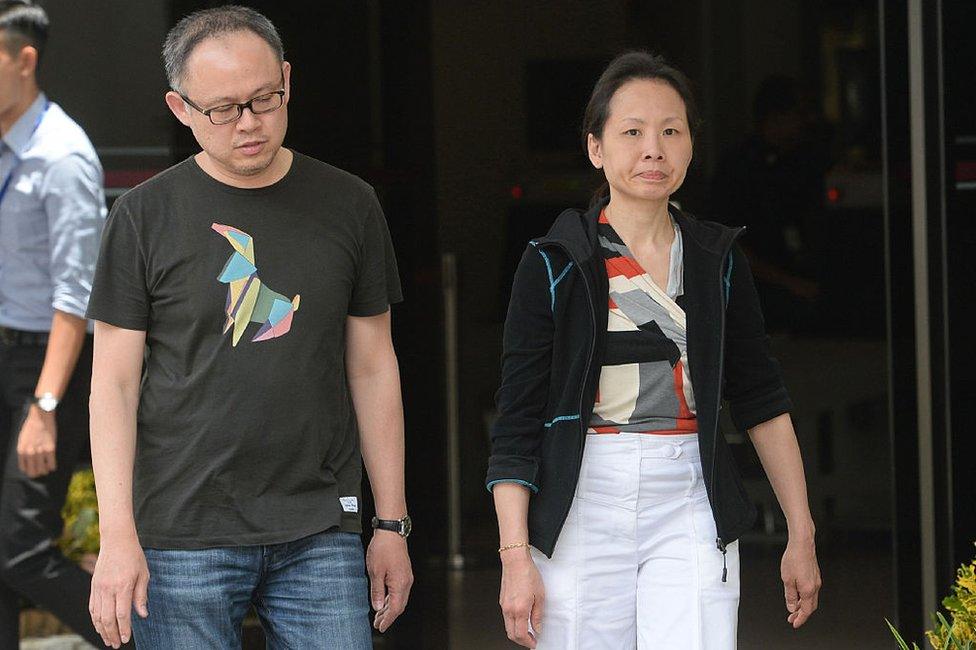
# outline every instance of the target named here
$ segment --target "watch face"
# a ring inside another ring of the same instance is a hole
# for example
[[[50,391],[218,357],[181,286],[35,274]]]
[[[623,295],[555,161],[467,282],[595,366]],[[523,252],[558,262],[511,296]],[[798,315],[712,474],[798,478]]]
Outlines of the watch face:
[[[47,394],[38,399],[37,403],[40,409],[46,412],[51,412],[55,410],[58,404],[58,400],[51,395]]]
[[[408,515],[401,518],[401,536],[405,538],[409,536],[412,530],[412,521]]]

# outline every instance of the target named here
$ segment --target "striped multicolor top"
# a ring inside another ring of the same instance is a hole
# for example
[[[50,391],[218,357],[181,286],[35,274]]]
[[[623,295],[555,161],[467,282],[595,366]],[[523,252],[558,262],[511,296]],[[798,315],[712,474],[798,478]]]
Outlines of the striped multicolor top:
[[[697,433],[694,396],[688,369],[686,319],[684,311],[674,300],[683,293],[683,249],[680,229],[673,221],[675,236],[671,249],[668,288],[662,291],[643,269],[607,220],[605,214],[600,214],[598,232],[609,280],[609,311],[606,353],[593,413],[587,433],[600,434],[631,432],[664,435]]]

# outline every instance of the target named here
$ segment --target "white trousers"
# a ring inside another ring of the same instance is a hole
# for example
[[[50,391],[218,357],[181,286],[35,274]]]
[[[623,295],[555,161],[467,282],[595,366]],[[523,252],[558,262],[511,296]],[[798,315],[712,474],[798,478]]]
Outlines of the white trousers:
[[[697,435],[661,436],[625,433],[588,435],[576,494],[551,560],[533,547],[532,553],[546,589],[541,630],[537,635],[539,650],[727,650],[736,648],[737,612],[739,597],[739,562],[737,542],[727,545],[727,582],[722,582],[723,556],[716,544],[716,530],[706,495],[700,464]]]

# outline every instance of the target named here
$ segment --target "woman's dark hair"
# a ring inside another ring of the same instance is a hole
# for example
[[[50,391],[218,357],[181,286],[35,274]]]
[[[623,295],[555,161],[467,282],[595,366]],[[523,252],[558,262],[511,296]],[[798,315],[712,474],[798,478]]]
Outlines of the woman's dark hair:
[[[582,128],[582,141],[584,152],[588,152],[588,135],[592,133],[598,138],[602,136],[610,110],[610,103],[615,93],[625,84],[634,80],[656,80],[668,84],[679,94],[684,102],[692,143],[698,134],[701,122],[696,101],[691,88],[691,82],[685,74],[668,63],[664,57],[643,51],[631,51],[618,56],[610,62],[597,81],[585,110]],[[609,195],[609,184],[605,182],[592,196],[591,207]]]

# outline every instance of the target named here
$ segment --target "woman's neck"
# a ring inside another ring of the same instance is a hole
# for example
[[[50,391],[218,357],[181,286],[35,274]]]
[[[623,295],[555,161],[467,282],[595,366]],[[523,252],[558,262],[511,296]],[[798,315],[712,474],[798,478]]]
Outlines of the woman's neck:
[[[666,200],[656,203],[627,201],[611,196],[611,200],[605,209],[606,216],[611,225],[629,247],[643,248],[649,246],[654,248],[671,246],[674,236],[674,230]]]

